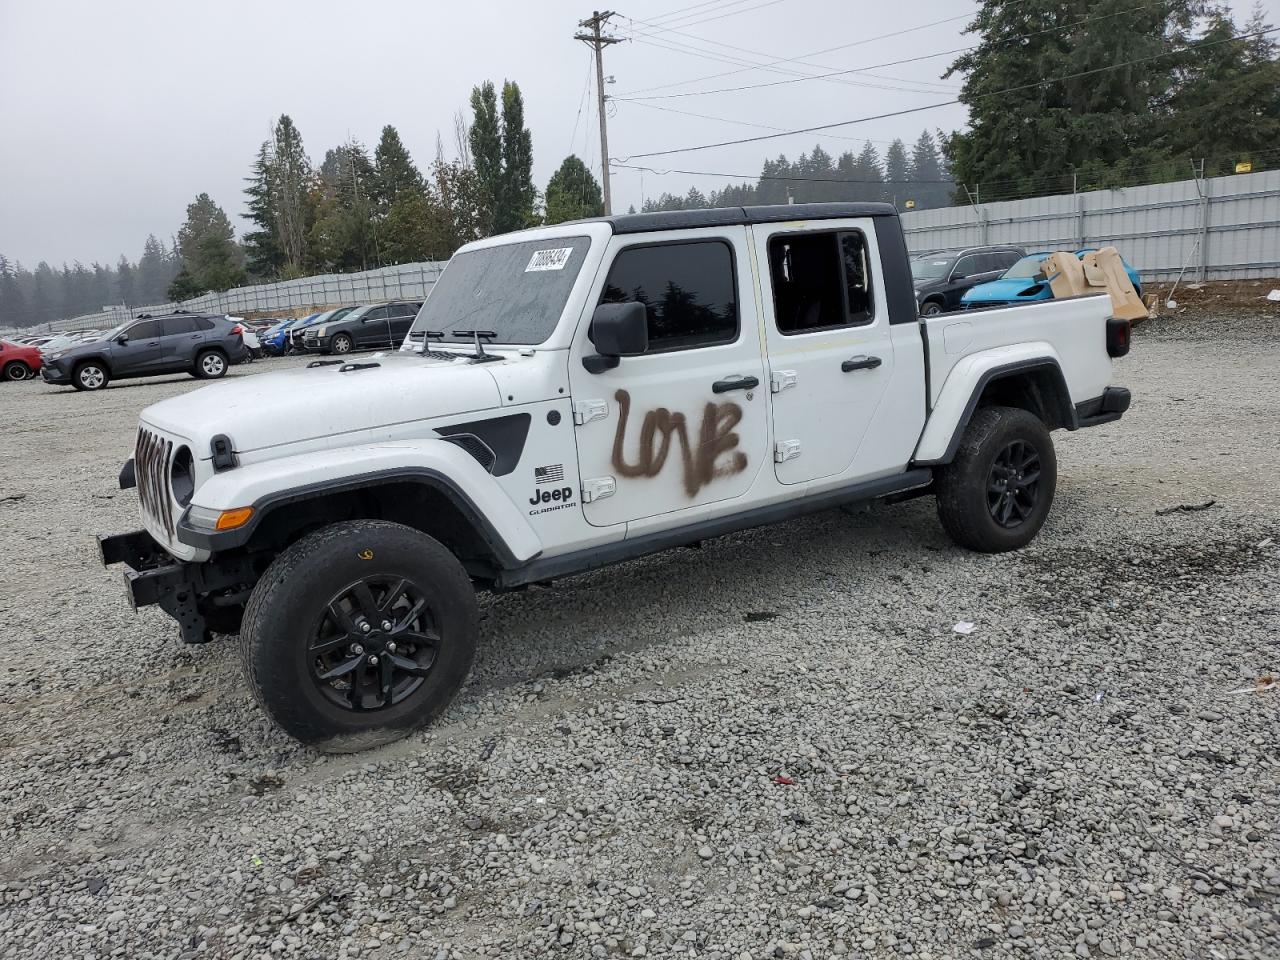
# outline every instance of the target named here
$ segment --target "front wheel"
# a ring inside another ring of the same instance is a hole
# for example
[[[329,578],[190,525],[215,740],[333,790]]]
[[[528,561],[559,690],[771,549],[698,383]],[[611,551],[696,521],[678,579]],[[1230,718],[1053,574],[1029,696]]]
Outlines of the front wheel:
[[[331,345],[331,352],[335,354],[345,354],[351,352],[354,345],[351,337],[345,334],[339,334],[333,337]]]
[[[958,545],[981,552],[1001,552],[1021,548],[1035,537],[1048,515],[1056,488],[1056,456],[1047,427],[1034,414],[1019,408],[995,406],[979,409],[968,424],[953,462],[939,468],[936,477],[937,508],[942,525]]]
[[[245,611],[240,633],[242,657],[249,684],[262,709],[290,736],[329,752],[352,752],[396,740],[439,716],[461,687],[474,661],[478,631],[478,611],[473,587],[460,562],[435,539],[401,524],[363,520],[334,524],[305,537],[277,557],[256,586]]]
[[[3,367],[3,378],[8,381],[15,382],[19,382],[24,380],[33,375],[33,371],[31,371],[23,361],[14,361]]]
[[[72,380],[73,385],[77,390],[93,391],[101,389],[109,382],[109,376],[105,367],[97,361],[89,361],[79,365],[73,373]]]
[[[926,317],[931,317],[939,315],[943,312],[943,305],[939,302],[935,300],[924,302],[920,309],[920,315]]]

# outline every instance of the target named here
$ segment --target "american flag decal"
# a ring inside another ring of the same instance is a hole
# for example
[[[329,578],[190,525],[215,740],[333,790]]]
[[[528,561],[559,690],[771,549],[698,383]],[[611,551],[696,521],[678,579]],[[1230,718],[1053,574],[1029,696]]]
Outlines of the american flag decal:
[[[564,470],[562,464],[535,467],[534,472],[535,480],[536,484],[562,483],[564,478]]]

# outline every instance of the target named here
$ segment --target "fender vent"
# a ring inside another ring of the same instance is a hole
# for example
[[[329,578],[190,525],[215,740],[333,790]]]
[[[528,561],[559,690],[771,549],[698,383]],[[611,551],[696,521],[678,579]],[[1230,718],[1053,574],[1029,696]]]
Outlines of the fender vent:
[[[492,473],[497,457],[493,450],[482,440],[473,434],[464,433],[441,437],[445,441],[456,445],[472,456],[487,472]]]

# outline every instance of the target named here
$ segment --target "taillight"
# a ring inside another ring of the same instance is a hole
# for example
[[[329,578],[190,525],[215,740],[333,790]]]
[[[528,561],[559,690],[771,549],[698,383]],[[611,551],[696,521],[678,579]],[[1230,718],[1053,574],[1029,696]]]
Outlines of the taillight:
[[[235,335],[243,335],[243,329],[240,324],[236,324],[232,329],[231,333]]]
[[[1110,357],[1116,358],[1125,356],[1129,351],[1130,347],[1131,327],[1129,320],[1114,317],[1108,319],[1106,325],[1106,341],[1107,351]]]

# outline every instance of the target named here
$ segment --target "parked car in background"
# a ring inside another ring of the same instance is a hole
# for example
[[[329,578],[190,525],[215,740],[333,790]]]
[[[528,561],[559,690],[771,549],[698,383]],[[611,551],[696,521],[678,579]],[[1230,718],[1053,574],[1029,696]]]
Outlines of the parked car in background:
[[[1044,273],[1044,264],[1053,251],[1043,251],[1026,255],[1010,267],[999,279],[971,288],[962,299],[962,309],[974,309],[994,307],[1052,299],[1051,278]],[[1139,273],[1122,258],[1122,262],[1137,295],[1141,298],[1141,282]],[[1094,249],[1083,249],[1074,252],[1078,260]]]
[[[396,301],[388,303],[362,306],[341,317],[316,323],[305,330],[303,340],[304,348],[309,352],[344,354],[356,349],[395,348],[401,345],[422,305],[422,301]]]
[[[47,354],[59,351],[80,342],[78,334],[62,334],[53,337],[39,345],[41,352]]]
[[[267,355],[276,356],[282,355],[286,352],[288,344],[288,332],[294,325],[307,322],[320,314],[312,314],[303,318],[289,318],[281,321],[259,335],[260,344]]]
[[[43,360],[39,349],[29,345],[0,339],[0,379],[7,381],[21,381],[36,375],[41,368]]]
[[[110,380],[184,372],[201,379],[215,379],[224,376],[228,366],[246,360],[248,351],[243,340],[243,328],[222,315],[175,313],[158,317],[144,316],[121,324],[102,339],[46,354],[41,374],[46,382],[58,385],[71,385],[80,390],[96,390],[105,387]]]
[[[981,246],[952,251],[938,251],[914,257],[911,261],[914,291],[921,315],[928,316],[959,309],[963,295],[974,286],[997,278],[1025,255],[1025,250],[1012,246]]]
[[[256,329],[250,325],[241,317],[228,315],[226,319],[240,326],[243,340],[248,351],[245,362],[251,362],[256,359],[261,359],[264,355]]]
[[[291,327],[288,333],[289,341],[287,352],[301,353],[305,351],[303,338],[307,330],[313,327],[341,319],[358,308],[352,306],[338,308],[318,314],[308,318],[304,321]]]

